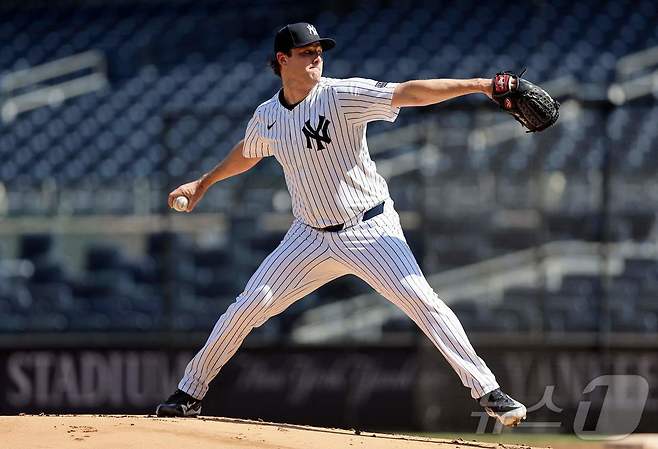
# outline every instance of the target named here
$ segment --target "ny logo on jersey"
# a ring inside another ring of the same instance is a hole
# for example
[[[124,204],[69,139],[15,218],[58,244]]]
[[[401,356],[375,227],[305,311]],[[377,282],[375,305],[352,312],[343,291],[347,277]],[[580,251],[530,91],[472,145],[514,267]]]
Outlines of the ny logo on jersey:
[[[318,36],[318,33],[316,29],[313,25],[307,24],[307,28],[310,34]]]
[[[328,128],[330,121],[326,119],[323,115],[320,114],[317,128],[314,129],[311,125],[309,120],[306,121],[303,129],[302,130],[306,137],[307,145],[308,150],[313,148],[311,141],[311,139],[315,139],[317,146],[318,151],[325,149],[323,143],[327,144],[331,143],[331,139],[328,135]]]

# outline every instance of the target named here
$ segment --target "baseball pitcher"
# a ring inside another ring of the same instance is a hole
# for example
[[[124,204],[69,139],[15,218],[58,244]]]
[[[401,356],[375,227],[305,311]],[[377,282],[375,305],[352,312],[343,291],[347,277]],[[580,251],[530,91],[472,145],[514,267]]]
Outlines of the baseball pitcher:
[[[335,47],[334,39],[321,38],[313,24],[295,23],[282,28],[275,36],[272,69],[282,80],[282,87],[274,96],[257,107],[247,126],[245,136],[214,169],[197,180],[180,186],[169,195],[170,207],[180,195],[189,199],[186,211],[190,212],[214,183],[251,169],[264,157],[274,156],[282,167],[292,200],[293,223],[278,247],[265,259],[249,280],[244,290],[218,320],[204,346],[189,363],[176,391],[156,409],[157,416],[195,416],[200,413],[202,401],[211,381],[234,354],[250,331],[322,285],[346,274],[357,275],[402,310],[417,324],[454,369],[463,384],[486,411],[505,425],[517,425],[526,415],[526,407],[501,391],[493,374],[471,345],[457,317],[429,286],[407,243],[385,181],[378,173],[369,153],[365,134],[368,123],[376,120],[395,121],[401,107],[425,106],[467,94],[503,95],[517,86],[518,78],[507,73],[498,75],[504,82],[488,79],[445,79],[415,80],[398,83],[376,81],[362,78],[334,79],[323,77],[323,52]]]

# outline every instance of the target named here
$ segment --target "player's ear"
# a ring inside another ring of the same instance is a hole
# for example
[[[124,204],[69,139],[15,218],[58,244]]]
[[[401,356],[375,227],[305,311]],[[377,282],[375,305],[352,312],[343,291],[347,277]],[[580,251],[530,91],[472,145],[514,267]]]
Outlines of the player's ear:
[[[283,52],[277,52],[276,57],[279,63],[282,64],[287,64],[287,55]]]

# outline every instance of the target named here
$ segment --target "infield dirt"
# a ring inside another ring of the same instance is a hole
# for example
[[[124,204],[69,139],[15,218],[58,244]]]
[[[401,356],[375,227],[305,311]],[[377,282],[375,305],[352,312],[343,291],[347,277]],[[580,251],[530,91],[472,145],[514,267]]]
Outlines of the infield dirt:
[[[136,448],[181,449],[185,448],[204,449],[231,449],[235,448],[270,449],[337,449],[344,448],[367,449],[417,448],[450,449],[465,448],[502,449],[500,444],[474,442],[458,440],[447,440],[346,430],[208,417],[181,419],[167,419],[144,416],[106,415],[23,415],[0,417],[0,447],[20,449],[57,449],[80,448],[101,449]],[[527,449],[529,446],[504,444],[504,449]]]

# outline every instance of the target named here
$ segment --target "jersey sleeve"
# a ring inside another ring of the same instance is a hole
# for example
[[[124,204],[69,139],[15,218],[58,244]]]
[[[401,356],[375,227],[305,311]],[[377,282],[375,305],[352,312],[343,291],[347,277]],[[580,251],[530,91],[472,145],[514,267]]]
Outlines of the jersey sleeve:
[[[248,123],[245,133],[245,135],[242,152],[243,156],[247,158],[256,158],[272,156],[272,147],[269,141],[262,136],[263,121],[257,110]]]
[[[338,80],[334,85],[338,102],[343,110],[348,121],[360,124],[378,120],[382,120],[394,122],[398,115],[400,108],[391,106],[394,91],[398,83],[379,82],[374,80],[362,78],[349,78],[351,79]]]

